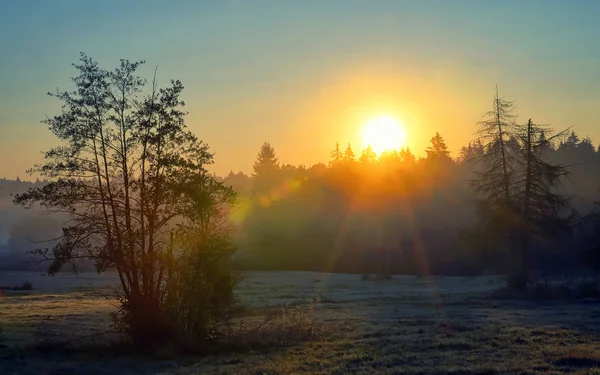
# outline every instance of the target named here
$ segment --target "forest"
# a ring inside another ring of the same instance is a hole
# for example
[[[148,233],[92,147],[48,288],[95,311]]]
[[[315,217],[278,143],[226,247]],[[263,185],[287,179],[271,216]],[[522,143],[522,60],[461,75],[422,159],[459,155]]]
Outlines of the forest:
[[[327,162],[309,166],[288,164],[278,158],[276,149],[267,142],[259,146],[251,174],[241,172],[215,177],[237,192],[236,202],[227,206],[222,225],[230,229],[238,250],[234,257],[237,267],[245,269],[278,270],[307,270],[352,273],[379,273],[387,267],[393,274],[450,275],[506,274],[514,265],[515,259],[508,246],[498,239],[500,228],[511,220],[506,217],[499,219],[483,209],[496,193],[490,184],[503,185],[502,173],[492,154],[499,152],[490,136],[495,136],[498,123],[503,123],[502,144],[507,153],[504,158],[512,169],[504,175],[513,186],[509,187],[522,201],[518,176],[527,158],[527,125],[514,112],[512,103],[496,97],[489,113],[482,118],[472,142],[462,147],[458,154],[451,156],[442,135],[452,129],[442,129],[432,137],[424,157],[417,158],[409,147],[386,151],[378,155],[369,147],[363,150],[339,143],[332,146]],[[589,254],[599,244],[594,235],[600,223],[595,208],[600,195],[600,151],[589,137],[582,137],[570,128],[555,132],[549,128],[535,126],[537,144],[530,143],[540,164],[539,178],[540,198],[537,228],[562,222],[563,231],[553,227],[531,234],[526,256],[530,274],[546,276],[582,272],[590,265]],[[39,247],[50,247],[46,241],[59,236],[64,218],[59,215],[38,215],[35,209],[27,211],[13,205],[11,195],[44,185],[44,181],[27,182],[2,179],[0,185],[0,267],[7,269],[45,269],[48,264],[29,264],[26,252]],[[513,232],[521,232],[525,224],[513,223]],[[80,267],[92,269],[94,264],[84,262]]]

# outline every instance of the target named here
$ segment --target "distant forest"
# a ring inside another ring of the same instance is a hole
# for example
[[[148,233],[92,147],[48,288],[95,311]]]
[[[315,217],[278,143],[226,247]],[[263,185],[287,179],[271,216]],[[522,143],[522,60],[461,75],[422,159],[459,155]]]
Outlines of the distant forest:
[[[228,208],[228,218],[222,225],[231,225],[238,248],[236,259],[240,267],[251,269],[304,270],[357,273],[379,273],[388,260],[391,272],[405,274],[471,275],[508,272],[511,259],[506,253],[473,238],[472,229],[479,221],[477,195],[471,184],[481,169],[481,157],[486,151],[480,141],[476,140],[463,147],[455,157],[451,157],[441,134],[434,134],[423,158],[416,158],[410,148],[386,152],[378,156],[369,148],[356,153],[350,144],[333,144],[328,164],[320,163],[309,167],[286,164],[278,159],[276,149],[266,142],[259,148],[251,175],[231,172],[222,179],[238,193],[237,204]],[[563,184],[555,188],[573,200],[564,214],[573,216],[570,235],[559,238],[538,239],[527,254],[532,268],[536,273],[550,275],[580,272],[587,264],[582,255],[598,244],[593,234],[600,232],[600,221],[594,209],[600,197],[600,151],[588,137],[582,138],[570,130],[554,145],[544,149],[543,158],[550,164],[564,166],[569,173]],[[37,247],[51,247],[51,242],[41,242],[59,237],[65,217],[38,214],[35,208],[29,211],[13,205],[11,194],[23,192],[35,185],[44,185],[43,181],[30,182],[0,179],[0,269],[44,269],[45,265],[27,264],[27,251]],[[82,264],[83,268],[94,269],[91,264]]]

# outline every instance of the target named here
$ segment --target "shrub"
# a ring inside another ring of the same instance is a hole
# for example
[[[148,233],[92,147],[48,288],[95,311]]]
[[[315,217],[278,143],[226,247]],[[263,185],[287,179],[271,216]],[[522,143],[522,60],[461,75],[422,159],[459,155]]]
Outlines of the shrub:
[[[188,352],[206,351],[209,344],[215,343],[220,335],[219,329],[229,320],[236,306],[233,290],[239,279],[231,268],[231,256],[235,249],[226,235],[211,235],[205,237],[203,241],[193,243],[176,255],[172,255],[165,270],[167,274],[164,285],[164,305],[160,305],[139,299],[120,299],[120,310],[112,315],[115,327],[130,337],[138,339],[145,337],[150,342],[160,342],[164,346],[172,345],[181,350]],[[145,349],[156,350],[153,346]]]
[[[30,282],[24,282],[23,284],[14,286],[0,286],[0,290],[15,291],[29,291],[33,290],[33,284]]]
[[[517,290],[509,287],[505,287],[493,293],[491,298],[506,299],[519,299],[540,301],[549,300],[572,300],[594,298],[592,299],[600,298],[600,285],[598,280],[593,280],[583,279],[575,282],[571,281],[557,283],[553,283],[549,281],[538,282],[529,286],[526,290]]]

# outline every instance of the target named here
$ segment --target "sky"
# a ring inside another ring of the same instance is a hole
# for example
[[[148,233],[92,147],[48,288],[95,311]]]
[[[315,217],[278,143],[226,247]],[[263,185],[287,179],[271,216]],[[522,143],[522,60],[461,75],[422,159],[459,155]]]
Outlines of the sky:
[[[27,178],[26,169],[42,161],[41,152],[56,144],[52,134],[40,120],[59,113],[61,103],[45,94],[49,91],[72,88],[73,64],[83,51],[109,70],[116,66],[121,58],[146,61],[139,74],[149,78],[157,65],[159,84],[179,78],[186,87],[183,94],[189,113],[186,122],[191,130],[209,144],[216,157],[212,170],[223,175],[233,170],[249,173],[262,142],[272,143],[282,163],[310,165],[327,161],[336,141],[361,147],[361,126],[371,117],[384,113],[397,117],[406,127],[407,145],[418,155],[422,155],[430,138],[438,131],[445,139],[454,157],[472,139],[476,123],[491,106],[497,83],[503,98],[515,101],[521,120],[553,125],[557,130],[571,126],[582,136],[589,135],[596,144],[600,141],[600,61],[599,24],[600,2],[593,0],[504,0],[405,0],[204,1],[112,0],[97,1],[53,0],[0,1],[0,178]]]

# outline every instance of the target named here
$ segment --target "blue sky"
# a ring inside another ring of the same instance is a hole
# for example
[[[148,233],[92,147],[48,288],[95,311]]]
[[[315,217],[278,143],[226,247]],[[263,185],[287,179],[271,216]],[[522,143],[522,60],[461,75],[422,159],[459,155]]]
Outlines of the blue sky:
[[[408,144],[419,155],[430,137],[439,130],[455,154],[471,137],[475,124],[491,103],[496,82],[504,96],[516,102],[522,117],[561,128],[573,125],[582,136],[589,134],[596,143],[600,140],[600,49],[600,24],[596,19],[600,11],[600,1],[537,0],[523,1],[454,0],[378,1],[331,0],[327,1],[124,1],[8,0],[0,3],[0,177],[25,177],[24,170],[40,160],[40,152],[53,144],[52,136],[39,120],[58,113],[59,103],[44,94],[57,88],[69,89],[74,71],[71,65],[83,51],[110,69],[122,58],[148,61],[140,73],[149,77],[157,64],[161,83],[177,77],[187,86],[184,95],[189,111],[188,125],[216,151],[215,172],[249,171],[255,154],[264,140],[273,143],[283,163],[308,164],[325,161],[336,140],[357,144],[362,115],[379,111],[398,113],[408,130]]]

